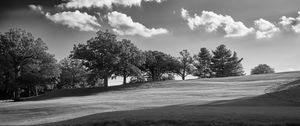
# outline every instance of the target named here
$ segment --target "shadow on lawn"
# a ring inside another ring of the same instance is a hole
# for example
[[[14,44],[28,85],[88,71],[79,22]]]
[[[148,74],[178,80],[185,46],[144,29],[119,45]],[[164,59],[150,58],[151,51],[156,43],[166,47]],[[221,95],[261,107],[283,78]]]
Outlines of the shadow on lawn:
[[[230,100],[218,101],[203,105],[178,105],[154,108],[143,109],[139,110],[123,111],[101,113],[64,121],[45,124],[43,124],[48,126],[57,125],[91,126],[300,126],[300,104],[298,100],[300,96],[300,80],[297,81],[286,84],[294,87],[283,90],[272,90],[275,92],[270,92],[260,96],[249,98],[245,98]]]
[[[64,97],[73,97],[86,96],[95,94],[105,92],[112,91],[127,90],[125,89],[135,88],[141,86],[141,84],[127,84],[125,85],[113,86],[106,88],[102,87],[84,88],[65,89],[58,90],[50,92],[48,92],[42,95],[38,96],[27,98],[22,99],[25,101],[32,101],[47,100]]]
[[[137,89],[153,88],[162,87],[161,83],[162,83],[161,81],[155,82],[154,80],[153,82],[141,83],[128,84],[115,86],[111,86],[107,88],[101,87],[87,88],[83,88],[65,89],[57,90],[43,94],[43,95],[26,98],[23,98],[22,101],[34,101],[47,100],[59,98],[64,97],[74,97],[87,96],[110,91],[114,91],[133,90],[139,88]],[[167,81],[162,81],[165,82]],[[172,81],[171,79],[170,81]]]

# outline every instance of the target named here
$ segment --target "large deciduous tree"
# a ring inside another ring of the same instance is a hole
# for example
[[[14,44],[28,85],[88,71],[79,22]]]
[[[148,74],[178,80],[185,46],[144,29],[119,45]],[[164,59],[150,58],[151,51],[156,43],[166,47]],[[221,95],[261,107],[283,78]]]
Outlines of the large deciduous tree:
[[[87,68],[83,66],[82,62],[83,61],[79,59],[65,58],[61,60],[59,64],[60,64],[61,71],[59,87],[61,88],[68,87],[72,87],[72,88],[80,86],[80,87],[84,87],[87,86],[87,77],[88,73]]]
[[[227,49],[225,45],[221,45],[217,47],[215,51],[212,51],[214,55],[213,54],[212,61],[212,65],[211,67],[212,69],[215,73],[215,77],[221,77],[236,76],[240,76],[244,74],[243,67],[242,68],[241,62],[243,59],[244,58],[239,59],[237,56],[236,52],[235,51],[233,55],[231,51],[232,50]]]
[[[182,80],[185,80],[185,77],[188,75],[192,74],[194,69],[192,63],[193,65],[193,59],[190,54],[187,50],[183,50],[178,53],[180,53],[179,62],[178,67],[180,68],[176,69],[179,71],[177,73],[180,77],[181,75]]]
[[[96,37],[92,38],[85,43],[87,44],[79,44],[74,46],[72,53],[72,58],[77,59],[81,59],[85,62],[82,63],[94,74],[93,77],[103,79],[104,81],[104,87],[108,87],[108,80],[116,71],[118,67],[120,60],[119,56],[120,52],[120,49],[117,43],[116,37],[117,36],[113,34],[108,32],[98,31]]]
[[[116,74],[116,75],[120,75],[123,76],[123,84],[126,84],[127,78],[127,77],[131,76],[135,76],[138,77],[142,75],[141,70],[139,69],[144,62],[145,62],[145,58],[141,50],[138,49],[134,44],[130,42],[130,40],[123,39],[123,40],[118,42],[119,48],[120,48],[120,52],[119,56],[120,60],[118,67],[119,68]]]
[[[213,72],[211,68],[211,62],[212,56],[207,48],[201,48],[199,53],[196,55],[194,55],[194,59],[195,61],[194,65],[196,68],[196,69],[193,74],[195,76],[197,76],[201,78],[209,78],[213,76]]]
[[[169,55],[162,52],[156,51],[147,51],[143,54],[145,54],[146,60],[142,68],[144,72],[146,72],[148,81],[155,81],[162,80],[164,74],[172,74],[177,72],[176,70],[178,67],[177,59]]]
[[[45,87],[47,85],[56,85],[59,80],[60,72],[61,72],[56,60],[54,57],[55,56],[48,53],[44,53],[43,55],[42,53],[38,59],[35,59],[35,61],[24,66],[21,72],[21,74],[20,81],[23,87],[23,88],[27,94],[26,96],[38,95],[38,91],[37,86],[43,86]]]
[[[35,71],[44,72],[37,75],[37,79],[44,78],[48,78],[47,73],[43,71],[53,71],[47,66],[43,63],[50,61],[51,63],[46,65],[51,65],[55,64],[56,60],[47,52],[48,48],[41,38],[35,39],[32,34],[21,29],[11,29],[5,33],[0,35],[1,56],[0,60],[0,67],[3,68],[0,73],[3,80],[1,78],[1,83],[4,88],[5,95],[9,98],[13,98],[15,100],[19,100],[20,96],[19,91],[24,81],[24,76],[28,76],[30,74],[25,74],[26,72]]]

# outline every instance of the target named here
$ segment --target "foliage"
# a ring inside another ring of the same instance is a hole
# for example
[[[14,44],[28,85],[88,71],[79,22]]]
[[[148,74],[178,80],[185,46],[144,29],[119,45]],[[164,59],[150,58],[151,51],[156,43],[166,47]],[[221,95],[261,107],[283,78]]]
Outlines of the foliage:
[[[24,94],[25,92],[25,96],[27,96],[38,95],[37,86],[41,86],[46,87],[46,85],[55,85],[58,83],[60,74],[61,72],[56,60],[54,57],[55,56],[48,53],[45,53],[43,56],[38,59],[36,59],[36,62],[28,64],[24,66],[21,72],[20,80],[22,88],[23,89],[26,91],[22,93]]]
[[[120,75],[123,76],[123,84],[126,84],[126,78],[130,76],[135,76],[139,78],[142,76],[142,73],[140,69],[139,69],[145,61],[145,58],[141,50],[138,49],[134,44],[130,42],[130,40],[123,39],[123,40],[118,42],[118,45],[120,50],[120,54],[118,55],[120,59],[120,61],[118,65],[118,69],[116,73],[116,75]]]
[[[142,51],[129,40],[124,39],[120,41],[116,40],[116,35],[108,32],[98,31],[96,36],[88,40],[83,44],[74,45],[70,58],[62,59],[58,65],[53,55],[49,54],[46,44],[39,38],[35,39],[32,34],[20,29],[11,29],[10,31],[0,35],[0,99],[12,98],[18,100],[20,96],[20,88],[23,92],[22,95],[27,96],[38,95],[39,87],[52,85],[53,89],[57,84],[57,88],[94,86],[102,83],[106,87],[108,87],[108,79],[123,76],[123,84],[126,84],[126,78],[131,77],[130,82],[137,83],[148,81],[171,80],[175,79],[175,74],[180,75],[184,81],[186,76],[192,74],[202,78],[217,77],[238,76],[243,75],[243,69],[241,63],[243,59],[239,59],[236,52],[232,52],[223,45],[218,46],[215,51],[212,51],[213,56],[207,48],[201,48],[200,52],[192,58],[191,54],[186,50],[181,50],[179,59],[159,51]],[[256,68],[257,69],[261,70],[263,68]]]
[[[251,75],[258,74],[262,74],[275,73],[275,70],[268,65],[266,64],[259,64],[258,66],[254,67],[251,71]]]
[[[1,56],[0,61],[1,72],[0,71],[1,77],[1,95],[2,99],[5,98],[12,98],[19,101],[20,93],[19,89],[26,86],[27,82],[36,82],[34,83],[30,83],[34,85],[47,82],[48,83],[55,81],[59,71],[56,67],[56,61],[53,56],[47,52],[48,48],[41,38],[35,39],[32,34],[21,29],[11,29],[5,33],[0,35]]]
[[[179,68],[178,67],[177,71],[178,69],[177,74],[182,77],[182,80],[185,80],[185,77],[188,75],[192,74],[194,69],[193,68],[193,61],[194,63],[193,59],[190,54],[187,50],[182,50],[180,53],[180,57],[178,58],[179,62],[178,66]]]
[[[194,65],[196,68],[196,69],[193,74],[195,76],[197,76],[201,78],[209,78],[213,76],[213,72],[211,68],[211,64],[212,56],[207,48],[201,48],[199,53],[197,54],[199,55],[194,55],[194,59],[195,61]]]
[[[77,59],[81,59],[85,62],[82,63],[90,70],[92,74],[93,80],[97,80],[97,78],[104,79],[104,87],[108,87],[108,79],[117,71],[120,60],[119,53],[120,55],[120,49],[116,40],[116,35],[113,34],[108,32],[98,31],[96,37],[92,38],[85,43],[87,44],[79,44],[74,46],[72,53],[72,58]]]
[[[215,51],[212,51],[214,55],[213,55],[212,59],[212,63],[211,67],[213,71],[214,73],[215,71],[215,77],[222,77],[235,76],[239,76],[243,75],[244,72],[242,67],[241,62],[243,59],[244,58],[240,59],[238,58],[236,52],[234,52],[233,56],[231,50],[227,49],[225,45],[221,45],[217,47]]]
[[[61,71],[60,78],[59,88],[67,88],[82,87],[86,87],[88,86],[87,79],[88,74],[89,74],[86,67],[84,67],[82,63],[83,61],[79,59],[65,58],[61,60],[59,64],[60,64],[60,68],[62,72]]]
[[[169,55],[162,52],[156,51],[146,51],[145,54],[146,60],[142,67],[142,70],[146,73],[148,82],[149,81],[155,81],[162,80],[162,76],[165,74],[171,73],[175,73],[178,71],[176,70],[178,67],[178,61],[173,57]]]

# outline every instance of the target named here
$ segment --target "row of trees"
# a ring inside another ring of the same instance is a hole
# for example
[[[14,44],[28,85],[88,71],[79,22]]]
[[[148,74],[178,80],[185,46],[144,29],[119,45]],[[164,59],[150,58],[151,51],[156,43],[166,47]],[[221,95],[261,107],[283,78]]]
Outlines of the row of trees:
[[[211,54],[209,50],[205,48],[201,48],[199,54],[192,57],[188,51],[184,50],[180,52],[180,57],[177,58],[159,51],[141,51],[129,40],[124,39],[120,41],[117,40],[115,35],[106,31],[106,32],[98,31],[96,37],[90,39],[84,44],[75,45],[70,57],[73,59],[79,59],[83,61],[82,63],[90,72],[92,80],[103,79],[104,81],[104,87],[108,87],[108,79],[118,76],[123,76],[123,84],[126,84],[126,77],[133,77],[137,82],[144,81],[154,81],[170,79],[174,79],[174,75],[179,75],[184,80],[187,75],[192,75],[204,78],[216,77],[239,76],[244,74],[244,72],[241,63],[242,59],[237,58],[237,53],[227,49],[225,45],[218,46]]]
[[[232,52],[223,45],[218,46],[212,53],[206,48],[202,48],[197,55],[193,56],[186,50],[180,51],[180,57],[174,57],[168,54],[158,51],[143,51],[138,48],[129,40],[117,40],[117,36],[111,33],[101,31],[97,32],[96,36],[90,39],[85,43],[74,45],[73,49],[69,57],[62,60],[58,63],[52,54],[48,53],[48,49],[45,43],[39,38],[35,39],[32,34],[20,29],[13,29],[0,35],[0,85],[0,99],[12,98],[16,100],[20,99],[20,95],[27,96],[38,95],[39,91],[39,87],[43,86],[56,85],[50,88],[66,88],[81,87],[100,86],[108,87],[108,81],[110,78],[123,77],[123,84],[126,84],[128,77],[131,83],[148,81],[171,80],[177,75],[181,76],[183,81],[187,75],[192,75],[204,78],[218,77],[237,76],[243,75],[243,69],[241,63],[242,59],[239,59],[236,52]]]
[[[242,66],[241,61],[244,59],[239,59],[236,52],[231,53],[233,52],[231,50],[227,49],[225,45],[221,45],[216,48],[216,50],[212,51],[212,55],[210,52],[207,48],[201,48],[199,53],[192,58],[190,54],[185,50],[181,51],[180,54],[181,56],[180,61],[182,68],[181,67],[182,72],[180,72],[180,74],[183,80],[184,80],[187,75],[191,74],[195,76],[197,76],[201,78],[224,77],[233,76],[239,76],[244,75],[243,67]]]

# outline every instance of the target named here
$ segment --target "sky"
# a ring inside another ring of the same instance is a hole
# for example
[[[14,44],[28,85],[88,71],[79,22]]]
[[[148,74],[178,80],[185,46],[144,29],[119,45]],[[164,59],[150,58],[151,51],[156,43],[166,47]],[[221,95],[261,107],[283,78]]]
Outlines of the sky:
[[[213,51],[219,44],[225,44],[231,51],[236,51],[239,57],[244,59],[242,62],[245,72],[249,75],[251,69],[259,64],[267,64],[274,68],[276,72],[300,70],[300,15],[300,0],[2,0],[0,3],[0,32],[5,32],[12,28],[21,28],[31,33],[36,37],[40,37],[48,45],[50,53],[55,54],[55,57],[58,61],[68,56],[74,45],[80,43],[84,43],[90,38],[95,36],[96,31],[101,30],[108,30],[118,35],[118,39],[129,39],[139,48],[143,50],[156,50],[164,52],[178,57],[181,50],[186,49],[193,55],[198,53],[201,47],[205,47]]]

